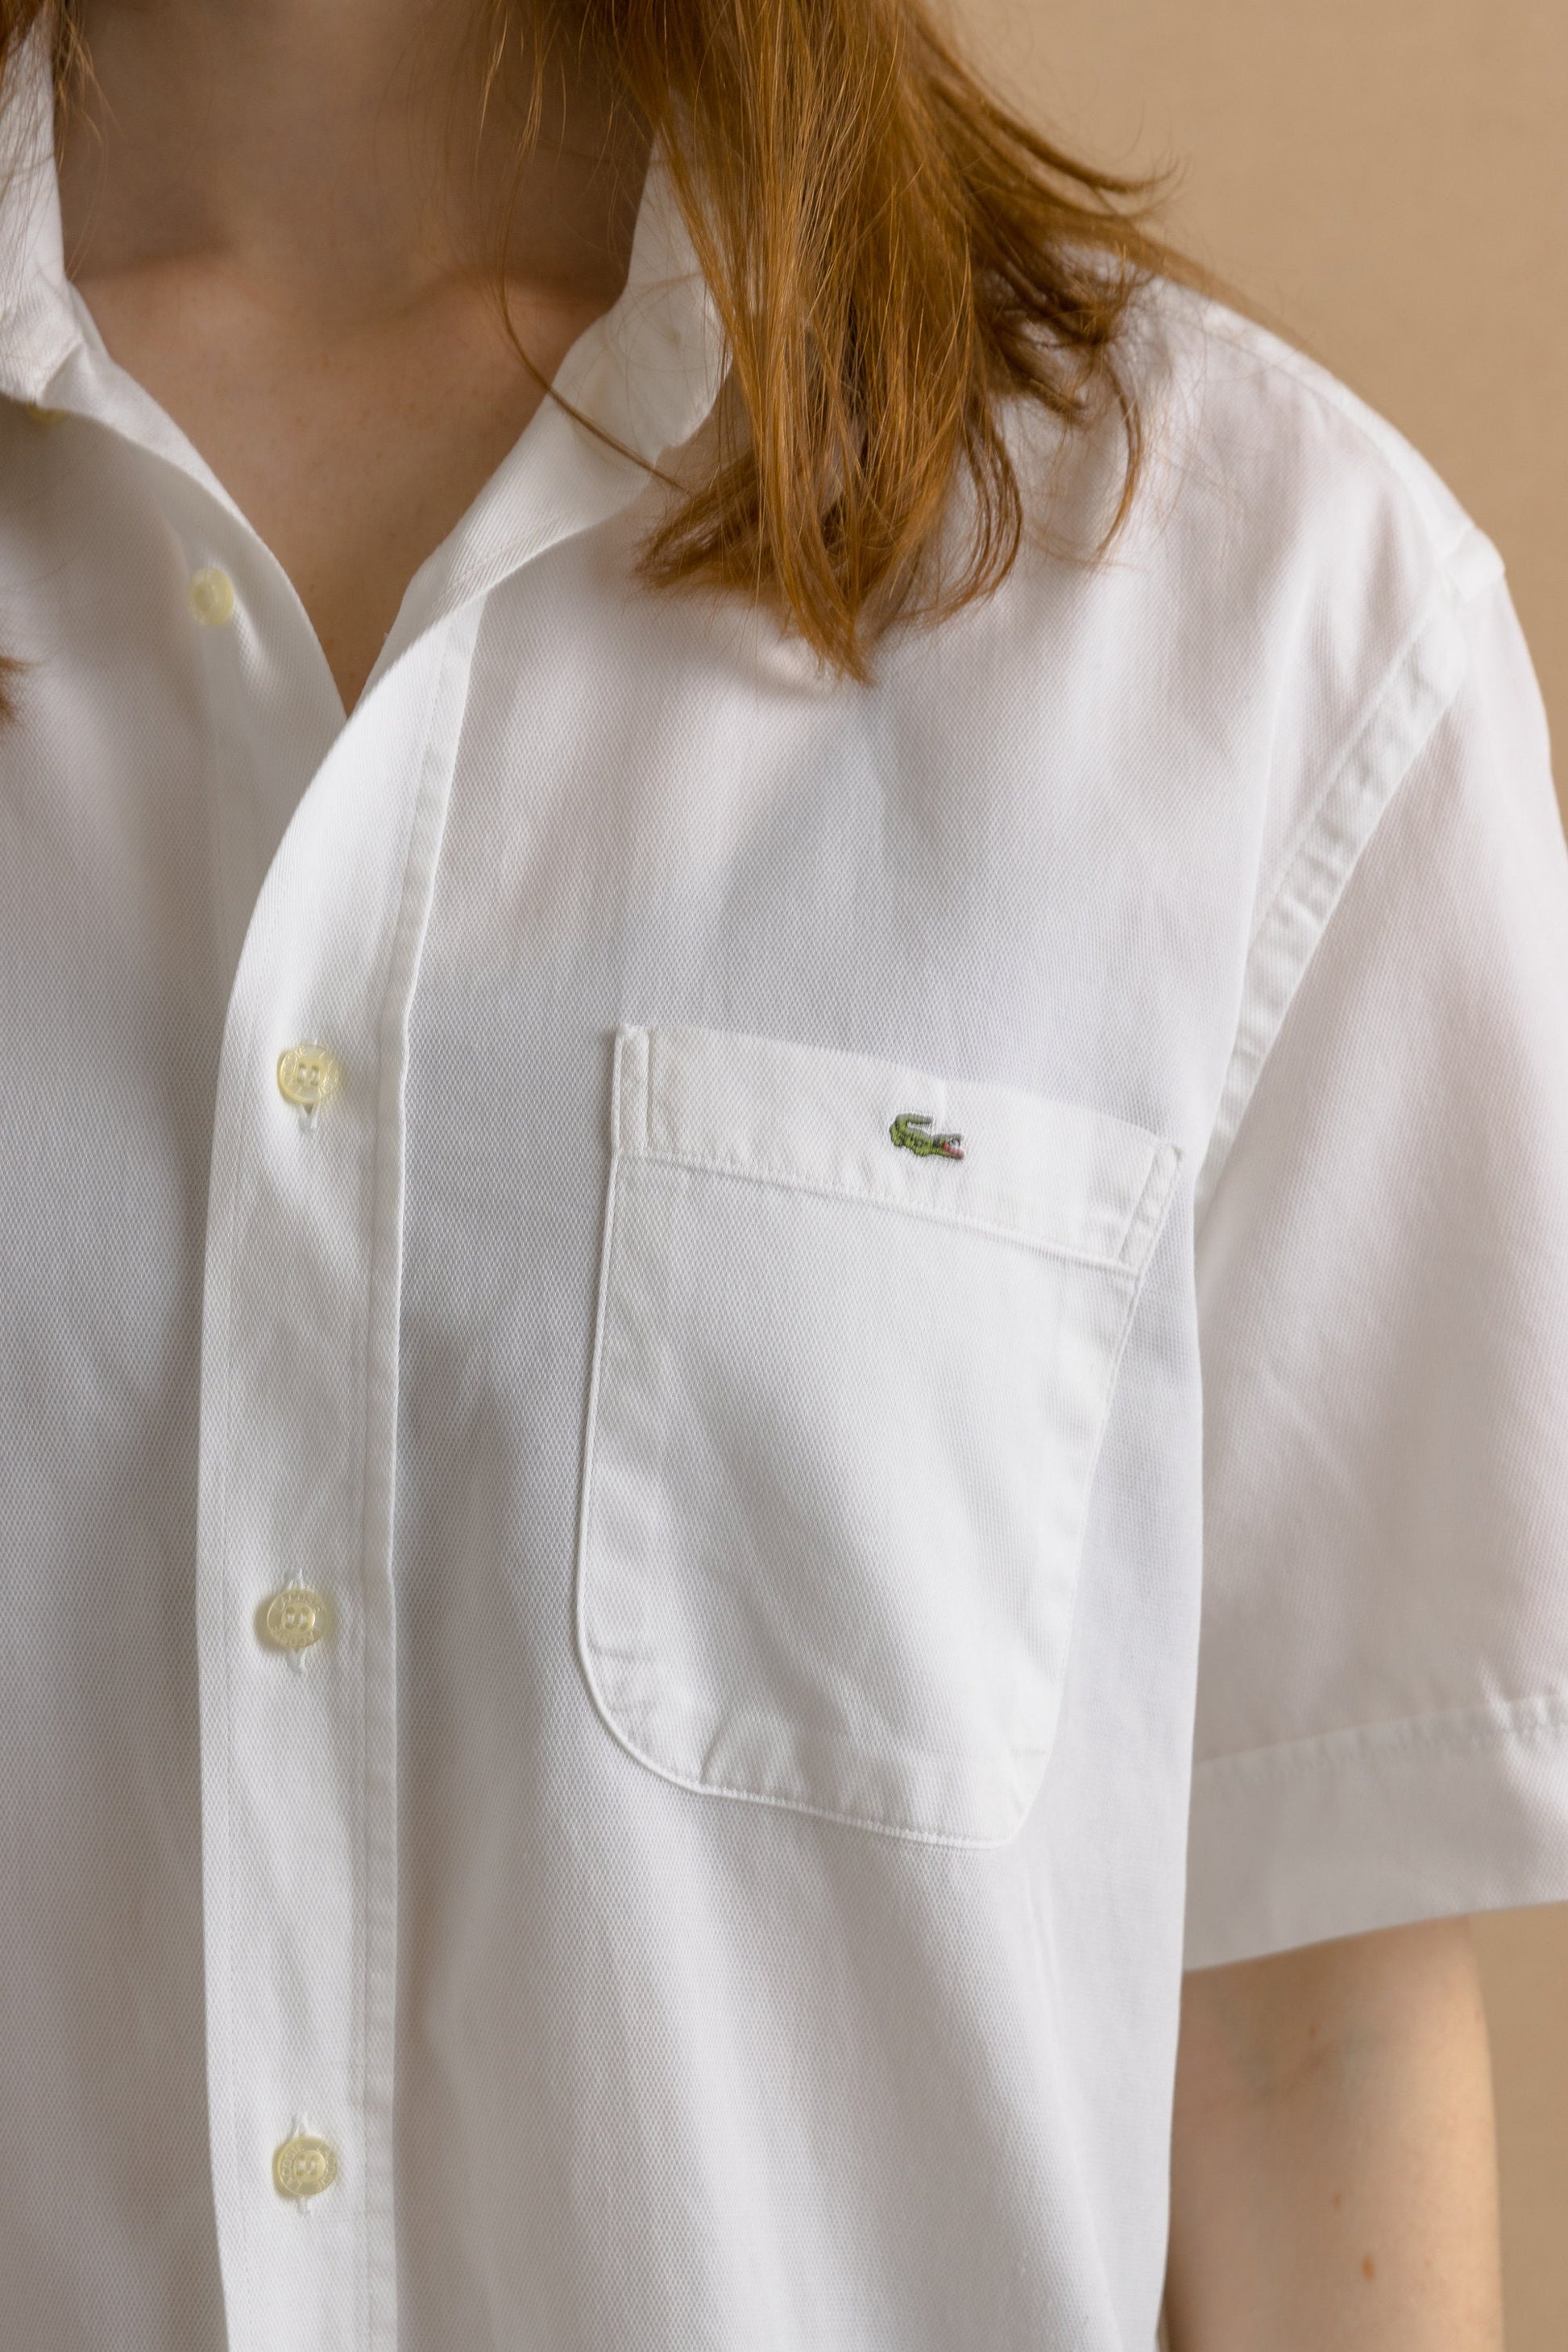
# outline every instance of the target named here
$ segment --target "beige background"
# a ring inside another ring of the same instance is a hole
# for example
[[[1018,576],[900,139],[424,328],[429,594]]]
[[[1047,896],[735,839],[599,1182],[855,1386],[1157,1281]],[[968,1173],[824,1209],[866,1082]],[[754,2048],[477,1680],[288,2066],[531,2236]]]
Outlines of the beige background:
[[[1568,37],[1564,0],[948,0],[995,86],[1096,159],[1129,171],[1172,163],[1182,173],[1167,217],[1177,239],[1387,415],[1426,454],[1504,553],[1560,744],[1568,744]],[[1479,1923],[1500,2105],[1510,2352],[1564,2352],[1568,2346],[1568,1907]]]

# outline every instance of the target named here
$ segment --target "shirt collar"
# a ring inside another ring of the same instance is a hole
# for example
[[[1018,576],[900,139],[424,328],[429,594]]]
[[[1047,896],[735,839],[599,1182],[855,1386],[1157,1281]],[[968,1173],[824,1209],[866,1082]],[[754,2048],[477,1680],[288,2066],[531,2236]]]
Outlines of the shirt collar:
[[[647,462],[688,439],[713,406],[726,359],[717,312],[679,211],[665,152],[656,143],[642,192],[626,281],[617,300],[573,346],[553,381],[558,393]],[[0,114],[0,394],[43,405],[69,360],[98,341],[66,274],[55,151],[51,54],[47,23],[40,18],[10,60]]]

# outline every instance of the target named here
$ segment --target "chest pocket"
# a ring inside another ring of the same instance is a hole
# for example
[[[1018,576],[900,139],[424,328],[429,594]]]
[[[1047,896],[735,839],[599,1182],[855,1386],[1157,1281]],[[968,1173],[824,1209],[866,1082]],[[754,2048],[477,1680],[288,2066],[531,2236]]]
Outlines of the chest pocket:
[[[1021,1825],[1044,1773],[1058,1708],[1079,1551],[1097,1454],[1143,1269],[1163,1221],[1180,1155],[1163,1139],[1101,1114],[991,1084],[949,1081],[874,1058],[709,1030],[625,1028],[616,1039],[613,1139],[584,1484],[576,1605],[579,1653],[598,1711],[621,1744],[654,1771],[691,1789],[826,1815],[908,1838],[969,1845],[1002,1843]]]

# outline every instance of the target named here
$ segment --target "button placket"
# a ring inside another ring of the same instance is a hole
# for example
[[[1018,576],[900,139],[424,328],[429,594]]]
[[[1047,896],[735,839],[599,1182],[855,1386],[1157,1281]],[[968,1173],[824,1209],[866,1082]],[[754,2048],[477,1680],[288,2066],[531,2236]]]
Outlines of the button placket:
[[[257,1631],[266,1646],[282,1654],[295,1675],[304,1675],[304,1654],[325,1638],[331,1628],[331,1606],[324,1594],[298,1577],[271,1593],[257,1612]],[[301,1128],[312,1131],[320,1110],[336,1096],[342,1084],[342,1067],[336,1055],[324,1045],[312,1041],[288,1047],[278,1057],[274,1075],[282,1098],[299,1110]]]
[[[391,1538],[402,1153],[401,1058],[478,621],[476,606],[422,638],[355,715],[301,801],[252,916],[229,1009],[215,1133],[204,1357],[201,1556],[204,1859],[208,1876],[209,2082],[221,2256],[234,2311],[256,2310],[253,2284],[265,2274],[272,2324],[314,2340],[388,2352],[395,2343],[395,2265],[391,2221],[396,1822]],[[331,2151],[331,2193],[312,2196],[310,2231],[291,2227],[300,2199],[277,2180],[279,2150],[303,2137]],[[285,1545],[288,1574],[262,1581],[256,1567]],[[271,2344],[239,2324],[232,2352]]]
[[[258,838],[257,812],[276,789],[268,772],[291,731],[283,726],[253,730],[254,686],[244,675],[235,574],[215,556],[215,539],[222,537],[227,553],[229,534],[215,526],[210,502],[184,481],[174,483],[170,524],[172,549],[184,566],[185,607],[195,679],[199,683],[206,719],[213,784],[210,818],[214,856],[221,895],[221,925],[229,971],[234,970],[259,883],[266,845]]]

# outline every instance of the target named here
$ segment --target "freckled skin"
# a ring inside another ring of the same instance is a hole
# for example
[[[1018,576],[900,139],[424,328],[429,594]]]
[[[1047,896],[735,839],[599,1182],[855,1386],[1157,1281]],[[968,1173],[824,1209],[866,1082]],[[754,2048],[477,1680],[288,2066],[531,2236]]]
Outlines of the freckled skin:
[[[1488,2046],[1468,1926],[1463,1920],[1390,1931],[1189,1976],[1184,1996],[1173,2154],[1173,2221],[1167,2327],[1172,2352],[1494,2352],[1502,2348],[1496,2171]]]

